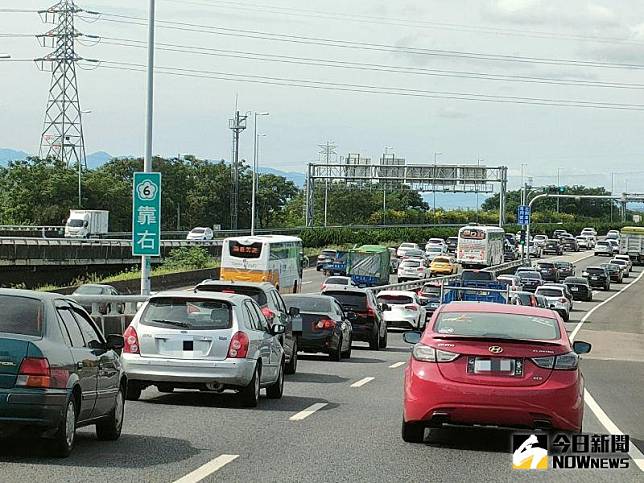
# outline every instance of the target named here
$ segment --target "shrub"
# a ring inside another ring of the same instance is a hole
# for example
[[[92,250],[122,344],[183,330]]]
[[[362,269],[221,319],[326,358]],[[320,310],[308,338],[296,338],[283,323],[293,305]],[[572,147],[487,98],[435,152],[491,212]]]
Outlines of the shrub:
[[[164,268],[177,269],[194,269],[196,270],[205,268],[213,262],[207,250],[201,247],[180,247],[182,248],[173,249],[163,264]]]

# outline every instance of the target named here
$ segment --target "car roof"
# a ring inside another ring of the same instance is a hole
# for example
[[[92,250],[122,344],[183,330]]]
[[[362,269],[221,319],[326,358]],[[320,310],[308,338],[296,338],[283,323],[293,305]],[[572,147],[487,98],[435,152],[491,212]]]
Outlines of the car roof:
[[[23,297],[35,299],[43,301],[49,301],[59,299],[64,299],[65,296],[57,293],[43,292],[30,290],[18,289],[12,289],[0,288],[0,295],[4,296]]]
[[[399,296],[403,295],[408,296],[413,298],[417,295],[416,293],[412,291],[398,290],[385,290],[377,293],[376,296],[378,297],[382,295],[389,296]]]
[[[169,297],[180,298],[188,298],[192,299],[197,298],[207,300],[216,300],[229,302],[237,305],[245,300],[252,300],[252,298],[246,295],[216,292],[210,292],[191,290],[170,290],[157,293],[149,298],[151,300],[158,298],[165,298]]]
[[[275,288],[271,283],[267,282],[249,282],[231,281],[219,280],[207,279],[198,284],[195,288],[195,290],[202,286],[232,286],[249,287],[253,287],[261,289],[265,291],[270,290],[274,290]]]
[[[89,283],[91,284],[83,284],[78,287],[78,288],[83,287],[90,287],[109,288],[114,288],[113,286],[106,284],[93,284]]]
[[[554,319],[555,316],[552,310],[525,306],[521,306],[509,304],[503,304],[487,302],[451,302],[440,307],[440,313],[467,312],[479,312],[488,313],[511,314],[530,316],[537,316]],[[529,292],[525,292],[531,295],[535,295]]]
[[[355,293],[366,294],[368,290],[353,286],[337,285],[330,289],[326,289],[321,292],[323,294],[330,291],[335,292],[342,292]]]
[[[312,299],[321,300],[336,301],[333,297],[321,294],[315,293],[307,293],[305,294],[283,294],[283,298],[285,302],[291,300],[291,301],[301,299]]]

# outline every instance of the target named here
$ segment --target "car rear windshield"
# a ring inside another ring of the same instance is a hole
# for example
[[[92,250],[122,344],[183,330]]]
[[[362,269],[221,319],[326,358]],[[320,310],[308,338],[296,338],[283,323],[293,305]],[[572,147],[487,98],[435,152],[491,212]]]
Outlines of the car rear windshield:
[[[254,299],[256,303],[262,307],[266,306],[268,302],[267,297],[263,290],[254,287],[227,285],[206,285],[208,284],[198,286],[198,291],[202,291],[224,293],[236,294],[248,296]]]
[[[416,245],[412,243],[402,243],[400,246],[400,248],[416,248]]]
[[[436,263],[448,263],[451,261],[447,258],[442,257],[438,257],[434,259],[435,264]]]
[[[605,241],[599,241],[598,243],[597,241],[597,246],[610,246],[610,243]]]
[[[553,340],[561,338],[559,327],[555,319],[537,316],[483,312],[450,312],[440,314],[434,326],[434,330],[440,334],[478,338],[526,339],[531,340]]]
[[[587,271],[590,274],[599,275],[603,275],[605,274],[605,270],[602,268],[588,268]]]
[[[330,301],[327,297],[313,296],[287,295],[283,297],[288,308],[294,307],[299,309],[303,313],[322,313],[327,314],[333,312]]]
[[[466,271],[468,270],[462,272],[461,277],[462,281],[489,281],[493,280],[494,275],[490,272],[480,271]]]
[[[555,265],[559,268],[569,268],[573,265],[569,262],[568,262],[562,261],[564,262],[555,262]]]
[[[103,292],[103,287],[97,286],[87,285],[83,285],[85,286],[80,286],[74,293],[78,295],[101,295]]]
[[[330,277],[324,282],[327,284],[344,285],[348,285],[349,283],[349,279],[341,277]]]
[[[537,288],[537,293],[546,297],[562,297],[562,291],[558,289],[550,288],[539,288],[538,290]]]
[[[615,259],[610,261],[611,264],[621,265],[625,265],[628,263],[624,260],[620,259]]]
[[[439,246],[429,246],[426,251],[431,252],[442,252],[442,248]]]
[[[537,272],[531,271],[520,271],[522,272],[518,272],[518,276],[522,279],[541,279],[541,275]]]
[[[424,295],[440,295],[441,291],[441,287],[431,286],[425,286],[421,289],[421,293]]]
[[[24,297],[9,296],[1,295],[0,301],[0,333],[4,333],[34,336],[41,336],[43,329],[44,310],[42,302],[38,300]]]
[[[539,262],[537,265],[541,268],[553,268],[555,265],[553,263],[547,262]]]
[[[205,229],[203,228],[196,228],[191,231],[194,234],[203,234],[205,231]]]
[[[228,302],[195,298],[160,297],[151,299],[141,317],[140,323],[149,326],[194,330],[211,330],[228,329],[232,327],[232,321],[231,308]]]
[[[333,291],[325,291],[323,295],[333,296],[346,310],[357,311],[367,311],[367,299],[366,294],[357,292]]]
[[[587,285],[588,283],[586,279],[577,277],[569,277],[564,280],[565,285],[566,284],[583,285]]]
[[[322,256],[329,257],[334,257],[336,254],[337,253],[333,250],[323,250],[321,253]]]
[[[378,302],[387,304],[392,305],[399,305],[410,304],[415,303],[412,297],[405,295],[382,295],[377,297]]]
[[[419,267],[420,265],[420,261],[414,260],[406,260],[401,263],[402,268],[403,267],[413,267],[411,268]]]

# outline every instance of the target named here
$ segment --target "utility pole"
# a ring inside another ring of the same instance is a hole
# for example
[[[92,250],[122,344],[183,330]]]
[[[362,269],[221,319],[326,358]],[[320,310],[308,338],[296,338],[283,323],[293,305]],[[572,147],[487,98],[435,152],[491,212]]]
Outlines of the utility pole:
[[[252,187],[251,212],[251,236],[255,236],[256,208],[256,199],[258,188],[258,139],[259,135],[257,129],[257,120],[258,116],[269,116],[268,112],[261,113],[255,112],[254,115],[254,139],[253,162]]]
[[[236,107],[234,118],[229,120],[229,127],[233,132],[233,161],[231,167],[231,204],[230,209],[231,223],[230,230],[238,230],[239,191],[239,143],[240,133],[246,129],[246,121],[249,115],[240,115],[239,109],[238,111]]]
[[[561,186],[560,181],[560,174],[561,168],[557,168],[557,187],[559,190]],[[558,197],[556,201],[557,203],[557,213],[561,212],[560,211],[560,200]]]
[[[615,173],[613,172],[611,172],[611,190],[610,194],[613,195],[614,193],[614,177]],[[612,224],[613,220],[613,204],[614,204],[613,200],[610,200],[610,221]]]
[[[332,141],[328,141],[324,144],[318,146],[322,149],[319,153],[320,160],[323,160],[326,165],[330,164],[333,156],[337,156],[336,149],[337,147]],[[328,183],[328,179],[325,179],[325,186],[324,209],[324,226],[327,227],[328,217],[328,192],[329,188]]]
[[[50,157],[63,162],[68,166],[76,166],[79,172],[86,167],[86,156],[76,70],[76,64],[84,59],[77,54],[75,48],[75,39],[84,35],[75,28],[74,22],[76,15],[82,12],[93,14],[78,7],[73,0],[62,0],[47,9],[38,12],[43,22],[53,24],[54,28],[43,34],[35,35],[41,46],[54,49],[49,55],[35,59],[37,67],[41,70],[52,73],[48,99],[40,145],[40,158]]]

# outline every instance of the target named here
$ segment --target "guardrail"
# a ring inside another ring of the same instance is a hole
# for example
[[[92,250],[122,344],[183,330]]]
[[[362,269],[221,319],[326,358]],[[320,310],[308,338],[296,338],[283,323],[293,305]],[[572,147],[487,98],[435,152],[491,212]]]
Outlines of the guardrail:
[[[121,295],[117,296],[101,295],[94,296],[90,295],[70,295],[68,297],[83,306],[90,314],[101,329],[104,334],[116,333],[123,334],[141,305],[148,300],[149,296],[133,295]]]

